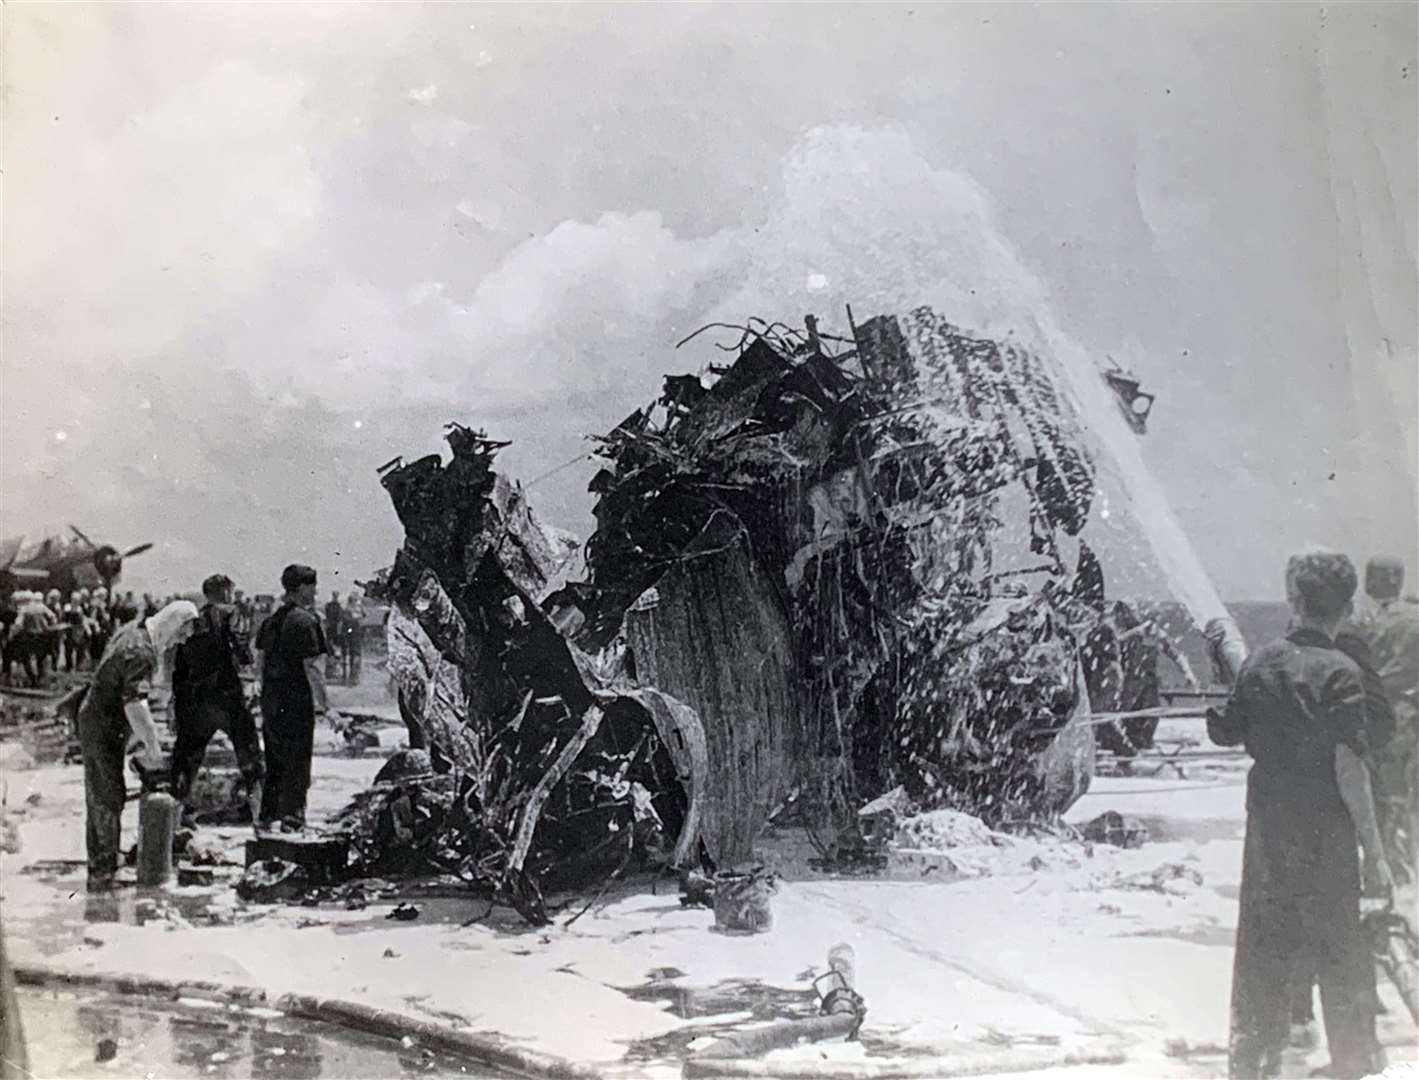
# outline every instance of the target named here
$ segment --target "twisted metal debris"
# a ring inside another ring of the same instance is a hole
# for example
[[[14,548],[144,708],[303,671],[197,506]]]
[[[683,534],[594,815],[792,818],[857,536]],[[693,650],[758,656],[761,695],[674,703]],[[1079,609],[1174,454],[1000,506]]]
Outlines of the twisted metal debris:
[[[383,477],[407,536],[381,591],[395,604],[389,624],[391,666],[406,717],[443,779],[431,811],[461,838],[430,841],[439,865],[493,887],[539,921],[543,885],[571,871],[602,875],[631,857],[710,866],[746,860],[767,821],[795,797],[835,836],[854,827],[856,806],[898,784],[920,805],[962,808],[994,824],[1057,812],[1085,788],[1093,759],[1090,729],[1067,722],[1087,704],[1079,675],[1079,605],[1072,600],[1060,541],[1087,522],[1094,476],[1073,415],[1039,359],[1020,347],[967,334],[925,308],[852,326],[850,338],[755,320],[716,345],[735,357],[710,375],[669,375],[660,397],[596,440],[596,530],[585,546],[586,580],[569,580],[574,555],[538,525],[520,489],[491,468],[500,443],[450,424],[451,461],[393,462]]]

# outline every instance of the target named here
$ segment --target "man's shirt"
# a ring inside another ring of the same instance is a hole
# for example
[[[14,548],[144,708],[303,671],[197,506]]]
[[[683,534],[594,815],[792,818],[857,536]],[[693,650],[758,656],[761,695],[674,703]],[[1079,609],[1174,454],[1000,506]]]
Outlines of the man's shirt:
[[[1345,744],[1362,757],[1367,755],[1365,692],[1359,668],[1323,634],[1309,629],[1299,629],[1251,654],[1242,666],[1224,713],[1209,728],[1215,740],[1228,745],[1242,743],[1255,762],[1249,781],[1248,808],[1260,802],[1293,806],[1302,818],[1337,812],[1346,813],[1335,774],[1335,750]]]
[[[178,648],[174,665],[174,692],[182,697],[208,690],[217,690],[230,694],[241,694],[240,667],[251,662],[249,652],[232,627],[232,610],[222,605],[207,603],[201,610],[192,636]]]
[[[1340,787],[1335,779],[1335,748],[1344,744],[1362,756],[1368,755],[1365,726],[1365,689],[1358,667],[1323,634],[1302,628],[1252,654],[1243,665],[1219,726],[1229,742],[1242,742],[1256,763],[1250,784],[1252,797],[1304,804],[1316,799],[1328,806],[1340,804]]]
[[[1223,746],[1243,742],[1255,761],[1248,778],[1247,827],[1242,885],[1244,912],[1249,905],[1279,903],[1288,907],[1268,909],[1268,917],[1294,917],[1294,905],[1322,905],[1319,911],[1332,912],[1359,905],[1360,875],[1356,829],[1342,797],[1336,773],[1336,748],[1343,745],[1364,757],[1367,753],[1365,692],[1359,667],[1324,634],[1308,629],[1298,629],[1251,655],[1242,666],[1224,715],[1209,714],[1208,732]]]
[[[263,623],[258,636],[257,647],[263,656],[263,684],[274,686],[308,686],[303,661],[323,655],[329,650],[319,618],[305,608],[290,604],[284,604]]]
[[[1185,659],[1169,636],[1153,620],[1148,620],[1130,629],[1121,631],[1119,637],[1124,685],[1130,692],[1130,697],[1145,695],[1156,696],[1161,684],[1161,674],[1159,670],[1159,658],[1164,655],[1181,670],[1191,673]]]
[[[81,707],[81,713],[103,718],[113,723],[124,723],[124,708],[127,704],[147,700],[152,676],[158,665],[158,657],[145,627],[137,622],[124,625],[112,639],[93,676],[89,690]]]
[[[1381,679],[1375,670],[1366,632],[1355,624],[1347,623],[1338,630],[1334,645],[1358,666],[1366,699],[1366,746],[1374,761],[1382,758],[1395,733],[1396,716]]]
[[[1388,601],[1375,613],[1368,626],[1370,648],[1374,666],[1392,704],[1406,703],[1412,707],[1419,706],[1419,602],[1411,598]]]

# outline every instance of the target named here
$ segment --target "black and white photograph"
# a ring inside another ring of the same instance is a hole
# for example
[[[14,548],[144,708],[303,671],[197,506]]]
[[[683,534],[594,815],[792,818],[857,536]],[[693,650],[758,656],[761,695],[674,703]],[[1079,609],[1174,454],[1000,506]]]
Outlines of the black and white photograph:
[[[0,1080],[408,1080],[431,1076],[561,1080],[1137,1080],[1419,1077],[1419,2],[385,2],[381,0],[3,0],[0,30]]]

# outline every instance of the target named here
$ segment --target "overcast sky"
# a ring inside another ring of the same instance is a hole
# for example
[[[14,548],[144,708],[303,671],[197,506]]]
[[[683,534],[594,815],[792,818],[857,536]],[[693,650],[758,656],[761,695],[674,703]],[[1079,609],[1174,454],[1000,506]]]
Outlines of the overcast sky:
[[[697,369],[716,354],[673,344],[709,316],[820,317],[839,329],[845,301],[860,316],[926,302],[964,325],[997,332],[1052,320],[1086,353],[1122,360],[1160,397],[1143,451],[1221,592],[1237,599],[1278,598],[1283,557],[1308,542],[1416,553],[1416,9],[1415,5],[695,5],[557,6],[8,3],[4,7],[3,455],[0,459],[0,533],[36,535],[71,522],[113,543],[159,542],[125,574],[134,587],[190,587],[218,568],[252,591],[273,590],[282,564],[301,559],[342,583],[390,562],[401,532],[374,473],[388,458],[437,450],[442,423],[455,418],[515,442],[502,461],[524,481],[544,475],[657,392],[663,372]],[[531,486],[541,516],[586,535],[592,466],[582,462]],[[1145,587],[1143,560],[1118,576]]]

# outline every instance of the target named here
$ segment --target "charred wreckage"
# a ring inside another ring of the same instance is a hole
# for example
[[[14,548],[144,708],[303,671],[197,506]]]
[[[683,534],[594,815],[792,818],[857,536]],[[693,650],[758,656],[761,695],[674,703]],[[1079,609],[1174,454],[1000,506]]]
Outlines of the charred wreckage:
[[[663,396],[595,440],[595,531],[582,550],[539,524],[521,486],[494,469],[500,443],[456,423],[446,433],[452,456],[391,463],[380,474],[406,538],[376,589],[389,604],[389,665],[419,767],[382,778],[341,815],[357,871],[372,875],[450,873],[541,924],[548,890],[585,885],[647,862],[685,872],[743,865],[767,824],[791,817],[808,827],[824,861],[845,866],[864,852],[858,808],[894,788],[917,807],[964,809],[996,826],[1051,817],[1088,787],[1094,752],[1092,728],[1070,721],[1089,711],[1079,656],[1101,574],[1086,546],[1069,569],[1060,542],[1084,528],[1095,486],[1078,421],[1045,360],[1018,346],[969,334],[924,308],[851,325],[851,338],[756,321],[745,327],[709,327],[732,362],[665,379]]]

